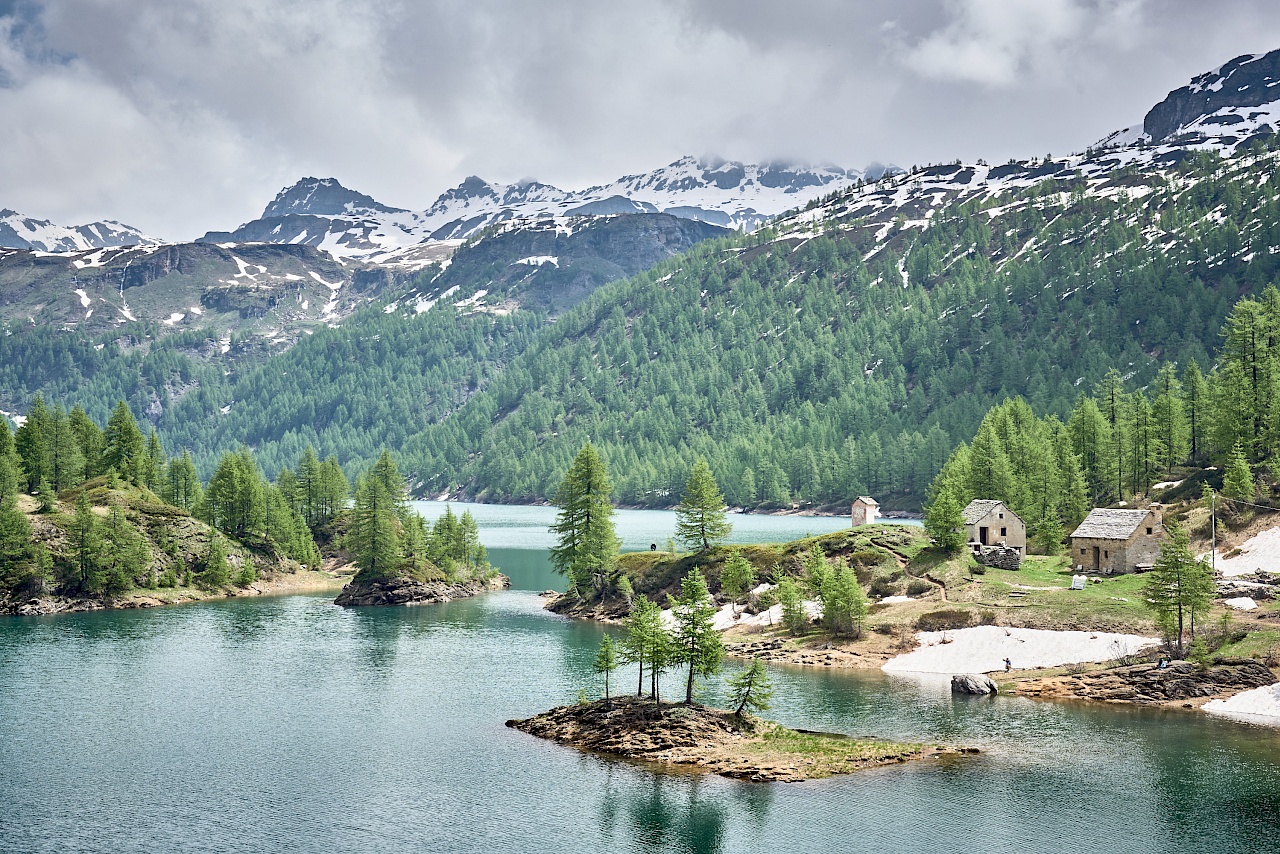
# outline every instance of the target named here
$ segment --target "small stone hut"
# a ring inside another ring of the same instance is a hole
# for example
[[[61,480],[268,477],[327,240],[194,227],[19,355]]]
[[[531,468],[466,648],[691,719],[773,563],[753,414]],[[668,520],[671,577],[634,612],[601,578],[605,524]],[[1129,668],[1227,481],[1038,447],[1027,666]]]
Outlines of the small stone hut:
[[[879,516],[879,504],[873,498],[866,496],[860,496],[853,501],[851,514],[853,527],[857,527],[863,525],[875,523]]]
[[[1078,570],[1105,574],[1120,574],[1150,569],[1159,555],[1160,546],[1165,538],[1161,504],[1153,503],[1145,509],[1094,509],[1071,535],[1070,557]]]
[[[977,554],[981,554],[985,548],[998,545],[1017,550],[1019,556],[1026,556],[1026,526],[1022,519],[1001,501],[988,499],[975,499],[968,504],[962,512],[970,548]]]

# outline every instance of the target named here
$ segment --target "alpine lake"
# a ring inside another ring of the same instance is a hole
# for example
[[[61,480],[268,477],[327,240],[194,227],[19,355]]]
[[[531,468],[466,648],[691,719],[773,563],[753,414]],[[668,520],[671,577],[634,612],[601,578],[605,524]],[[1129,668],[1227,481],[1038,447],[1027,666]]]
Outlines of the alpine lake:
[[[575,751],[508,729],[503,723],[601,691],[591,666],[603,628],[544,612],[539,591],[563,585],[546,561],[552,508],[453,505],[475,513],[492,562],[512,577],[512,590],[436,606],[344,610],[332,604],[333,593],[230,600],[159,609],[0,619],[0,851],[7,852],[813,852],[1280,852],[1280,731],[1189,712],[1032,701],[1015,697],[952,697],[946,679],[782,667],[771,668],[775,694],[769,716],[789,727],[980,747],[981,755],[930,760],[798,784],[750,783],[697,774],[668,773]],[[848,518],[733,516],[735,542],[783,541],[845,527]],[[673,530],[672,513],[622,510],[615,519],[626,549],[664,547]],[[724,677],[705,687],[703,702],[723,703]],[[433,520],[444,505],[419,502],[418,509]],[[623,691],[634,679],[624,668],[613,681]]]

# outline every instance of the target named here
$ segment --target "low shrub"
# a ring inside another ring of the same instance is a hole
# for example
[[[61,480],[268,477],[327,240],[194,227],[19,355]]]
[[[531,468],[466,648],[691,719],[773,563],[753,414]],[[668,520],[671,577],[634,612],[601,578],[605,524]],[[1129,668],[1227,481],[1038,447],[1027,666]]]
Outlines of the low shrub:
[[[933,585],[929,582],[922,579],[915,579],[908,584],[906,590],[906,594],[910,596],[918,596],[929,592],[933,589]]]
[[[898,587],[887,577],[881,576],[873,579],[869,588],[869,595],[876,598],[882,598],[896,594]]]
[[[957,609],[943,609],[922,614],[915,620],[915,627],[921,631],[939,631],[959,629],[969,627],[973,622],[973,614],[967,610]]]
[[[848,562],[852,565],[867,566],[875,566],[882,562],[885,557],[885,553],[877,549],[865,548],[851,552],[847,557]]]

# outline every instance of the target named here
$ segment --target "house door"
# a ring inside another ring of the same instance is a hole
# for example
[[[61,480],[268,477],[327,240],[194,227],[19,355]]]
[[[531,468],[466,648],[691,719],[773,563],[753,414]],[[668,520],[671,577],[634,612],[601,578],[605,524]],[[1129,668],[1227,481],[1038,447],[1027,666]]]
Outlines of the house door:
[[[979,542],[983,545],[988,545],[988,527],[979,527]]]
[[[1092,570],[1096,572],[1100,570],[1100,547],[1094,546],[1092,549]]]

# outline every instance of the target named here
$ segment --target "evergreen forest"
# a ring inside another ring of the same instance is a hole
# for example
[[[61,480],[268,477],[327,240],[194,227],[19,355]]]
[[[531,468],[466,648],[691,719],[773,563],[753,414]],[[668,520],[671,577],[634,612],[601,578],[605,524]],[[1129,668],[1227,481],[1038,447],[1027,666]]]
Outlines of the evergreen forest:
[[[446,302],[420,314],[400,305],[396,294],[270,358],[250,341],[234,341],[220,354],[216,329],[151,339],[142,324],[97,337],[15,323],[0,340],[0,389],[6,399],[27,402],[39,391],[80,406],[92,419],[104,420],[120,398],[146,417],[165,446],[190,449],[200,475],[211,477],[225,453],[247,445],[271,479],[313,446],[354,479],[374,464],[383,448],[395,451],[410,493],[522,502],[552,499],[577,450],[591,442],[612,474],[615,499],[627,506],[673,506],[696,459],[706,460],[731,506],[839,505],[859,492],[877,495],[888,508],[920,509],[935,478],[961,441],[975,435],[991,407],[1012,397],[1065,428],[1077,415],[1082,392],[1122,386],[1134,410],[1103,412],[1108,423],[1144,424],[1145,411],[1188,385],[1188,370],[1212,377],[1224,325],[1241,298],[1259,297],[1280,271],[1280,192],[1273,179],[1280,143],[1257,142],[1232,158],[1187,149],[1156,165],[1116,162],[1102,179],[1060,173],[1029,187],[941,201],[926,210],[904,206],[889,219],[848,214],[858,187],[756,232],[707,241],[636,276],[603,286],[577,306],[552,317],[530,308],[503,315]],[[1145,490],[1182,446],[1160,452],[1153,438],[1144,451],[1123,453],[1104,482],[1082,461],[1088,502]],[[1215,425],[1205,452],[1220,453],[1223,428]],[[419,292],[435,273],[430,270],[405,292]],[[920,175],[892,177],[908,190]],[[1269,452],[1248,447],[1255,463]]]

